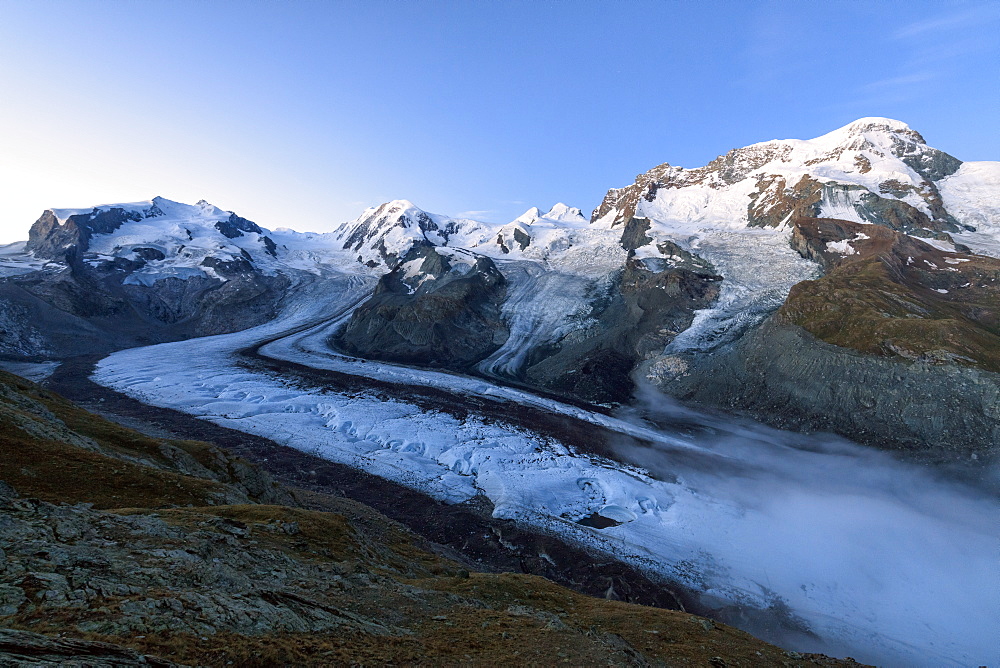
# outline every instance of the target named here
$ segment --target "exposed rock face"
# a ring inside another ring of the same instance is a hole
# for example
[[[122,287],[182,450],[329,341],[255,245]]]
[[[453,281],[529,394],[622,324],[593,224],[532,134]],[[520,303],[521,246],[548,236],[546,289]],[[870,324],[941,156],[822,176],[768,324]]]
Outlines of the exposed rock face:
[[[498,348],[507,339],[508,331],[500,316],[500,305],[504,299],[506,281],[493,262],[484,256],[477,257],[472,265],[456,263],[430,245],[414,248],[394,270],[381,278],[372,297],[354,313],[349,323],[338,338],[337,345],[352,353],[391,361],[464,368],[482,359]]]
[[[118,206],[106,209],[94,208],[91,213],[69,215],[66,220],[61,222],[51,210],[46,210],[30,229],[26,250],[32,252],[37,256],[61,261],[69,257],[87,252],[92,234],[111,234],[129,220],[135,220],[164,215],[155,204],[141,211],[127,210]]]
[[[61,221],[53,210],[46,210],[29,230],[29,239],[25,249],[37,257],[60,261],[78,259],[89,250],[93,234],[112,234],[128,221],[139,222],[149,218],[163,217],[167,215],[160,206],[161,198],[155,198],[145,206],[134,206],[127,208],[122,206],[96,207],[90,212],[71,214]],[[249,233],[257,234],[269,255],[276,256],[277,245],[266,235],[266,231],[255,223],[229,211],[228,217],[215,223],[215,227],[225,238],[234,239]],[[139,253],[142,260],[162,260],[165,256],[157,249],[143,249],[145,254]],[[197,206],[207,210],[211,205],[201,200]]]
[[[706,358],[678,360],[684,367],[659,377],[662,389],[682,399],[714,407],[745,412],[762,421],[782,428],[834,432],[879,448],[903,450],[931,460],[951,461],[990,457],[1000,440],[1000,374],[953,364],[941,364],[932,359],[909,360],[866,354],[820,341],[800,327],[782,323],[780,318],[773,318],[728,349]]]
[[[793,186],[780,177],[758,178],[758,190],[751,195],[752,202],[748,209],[748,225],[752,227],[776,227],[796,219],[822,216],[823,203],[842,202],[851,207],[864,222],[888,227],[892,229],[919,236],[951,239],[945,232],[955,232],[964,229],[941,207],[939,194],[928,182],[928,193],[908,185],[898,196],[911,192],[926,197],[931,215],[900,199],[882,197],[862,186],[821,182],[813,177],[803,176]]]
[[[134,650],[116,644],[82,640],[71,638],[54,638],[31,632],[11,629],[0,629],[0,661],[5,666],[14,667],[73,666],[114,666],[118,667],[147,666],[169,668],[179,665],[153,656],[140,654]]]
[[[1000,371],[1000,260],[966,253],[942,251],[910,236],[883,227],[830,220],[797,220],[791,243],[803,253],[819,259],[828,269],[826,277],[796,285],[776,316],[781,323],[800,326],[824,341],[869,354],[979,367],[994,372]]]
[[[634,390],[631,374],[639,362],[658,353],[692,322],[695,310],[709,306],[718,296],[720,278],[709,263],[669,242],[662,242],[657,249],[664,256],[637,260],[633,253],[613,282],[607,294],[594,301],[591,326],[583,330],[574,330],[547,349],[533,351],[524,373],[526,381],[553,391],[595,403],[621,403],[629,401]],[[629,252],[648,228],[648,220],[634,218],[625,225],[621,243]]]
[[[216,229],[227,238],[233,239],[239,237],[244,236],[244,232],[254,233],[262,236],[262,242],[264,243],[267,253],[274,257],[276,256],[276,245],[273,240],[265,234],[265,230],[255,223],[234,213],[232,213],[228,219],[224,221],[220,221],[215,224]]]

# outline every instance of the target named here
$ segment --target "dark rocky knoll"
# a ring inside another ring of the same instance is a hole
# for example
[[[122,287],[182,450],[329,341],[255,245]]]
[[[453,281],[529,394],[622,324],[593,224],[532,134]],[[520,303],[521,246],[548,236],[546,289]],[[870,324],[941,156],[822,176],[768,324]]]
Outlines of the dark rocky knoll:
[[[431,245],[421,245],[413,248],[395,268],[380,279],[371,298],[355,311],[350,321],[336,339],[335,344],[349,353],[388,361],[463,369],[484,358],[501,346],[509,334],[501,317],[500,308],[505,296],[506,281],[491,259],[484,256],[473,257],[471,268],[464,264],[455,265]],[[405,268],[411,264],[419,265],[409,277]]]

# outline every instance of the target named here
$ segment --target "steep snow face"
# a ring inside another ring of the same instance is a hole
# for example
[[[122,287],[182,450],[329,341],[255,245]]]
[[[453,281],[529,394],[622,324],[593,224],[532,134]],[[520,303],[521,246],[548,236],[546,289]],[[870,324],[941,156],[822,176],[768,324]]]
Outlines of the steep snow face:
[[[425,212],[406,200],[396,200],[366,210],[355,220],[342,225],[332,233],[332,238],[341,245],[342,249],[355,257],[360,262],[374,268],[380,266],[387,270],[393,269],[402,257],[415,245],[426,245],[445,246],[456,233],[466,237],[483,237],[489,229],[490,225],[467,219],[455,219]]]
[[[544,218],[554,221],[579,224],[584,224],[588,221],[579,208],[571,207],[562,203],[557,203],[545,214]]]
[[[956,240],[968,246],[975,252],[1000,258],[1000,161],[965,162],[956,173],[944,179],[938,184],[945,207],[961,224],[971,227],[974,231],[967,229],[955,235]]]

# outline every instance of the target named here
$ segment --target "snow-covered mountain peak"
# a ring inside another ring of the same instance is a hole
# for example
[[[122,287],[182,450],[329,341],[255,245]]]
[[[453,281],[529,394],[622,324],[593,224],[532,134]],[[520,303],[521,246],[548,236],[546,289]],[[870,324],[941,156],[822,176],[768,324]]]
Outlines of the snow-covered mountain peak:
[[[341,225],[333,233],[334,239],[342,243],[342,248],[357,254],[357,260],[371,267],[383,265],[391,269],[412,246],[425,244],[445,245],[452,230],[438,223],[447,219],[427,213],[407,200],[395,200],[367,209],[357,218]]]
[[[402,199],[396,199],[367,209],[354,221],[357,222],[367,219],[388,217],[394,215],[402,215],[410,217],[412,219],[416,219],[422,214],[427,214],[408,200]]]
[[[702,167],[691,169],[677,168],[665,163],[639,175],[633,185],[610,190],[591,220],[606,226],[624,225],[633,215],[643,215],[686,228],[692,225],[728,228],[779,226],[797,216],[828,216],[862,223],[883,222],[899,230],[923,230],[923,236],[961,230],[960,224],[945,211],[935,183],[957,171],[962,161],[926,145],[922,136],[898,120],[871,117],[858,120],[814,139],[788,139],[767,141],[732,150]]]
[[[866,117],[854,121],[829,133],[816,138],[811,141],[819,143],[829,143],[835,145],[842,145],[851,138],[871,133],[878,135],[897,135],[906,137],[922,144],[926,143],[921,135],[904,122],[884,117]]]
[[[510,222],[515,223],[520,223],[528,225],[532,224],[540,218],[542,217],[542,213],[538,207],[532,207]]]
[[[543,217],[550,220],[573,223],[586,223],[587,219],[579,208],[569,206],[561,202],[555,204]]]
[[[207,276],[225,281],[234,276],[261,272],[272,275],[284,266],[278,259],[279,245],[271,238],[271,233],[254,222],[202,200],[192,205],[158,197],[146,201],[101,205],[84,209],[47,209],[31,228],[26,248],[34,257],[73,265],[86,264],[102,272],[125,272],[124,283],[148,285],[165,278],[187,278],[195,276]]]

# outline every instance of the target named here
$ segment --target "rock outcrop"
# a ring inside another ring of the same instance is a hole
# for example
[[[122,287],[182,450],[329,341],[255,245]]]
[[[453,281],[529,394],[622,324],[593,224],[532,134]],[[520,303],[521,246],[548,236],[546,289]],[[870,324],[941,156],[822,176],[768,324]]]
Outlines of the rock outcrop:
[[[661,257],[638,259],[634,256],[635,237],[643,235],[644,223],[643,219],[632,219],[625,227],[621,243],[632,255],[610,285],[608,292],[593,303],[590,325],[583,329],[576,329],[543,349],[532,351],[524,371],[524,378],[530,383],[555,392],[593,403],[628,403],[634,391],[633,371],[640,362],[659,353],[682,331],[691,325],[696,310],[706,308],[717,299],[721,278],[709,263],[669,242],[663,242],[658,247]]]
[[[705,358],[672,357],[659,368],[649,369],[650,377],[664,391],[695,404],[744,414],[783,429],[838,433],[870,446],[904,452],[926,462],[986,462],[994,456],[1000,439],[1000,374],[929,359],[910,360],[865,354],[821,341],[799,326],[784,324],[775,316],[725,350]]]
[[[155,656],[144,655],[134,650],[116,644],[61,637],[52,637],[26,631],[10,629],[0,629],[0,662],[9,667],[31,667],[36,668],[52,666],[113,666],[117,667],[150,666],[156,668],[169,668],[179,665]]]
[[[78,258],[89,249],[91,239],[94,234],[111,234],[128,221],[138,221],[164,215],[155,202],[151,202],[149,207],[137,209],[115,206],[102,208],[97,206],[91,212],[70,214],[65,220],[60,220],[53,210],[46,210],[30,229],[26,250],[37,256],[59,261]]]
[[[508,332],[499,312],[504,298],[506,281],[493,262],[485,256],[451,255],[430,245],[415,246],[393,270],[381,278],[371,298],[355,311],[350,321],[336,339],[336,345],[350,353],[390,361],[463,369],[489,355],[506,340]]]

